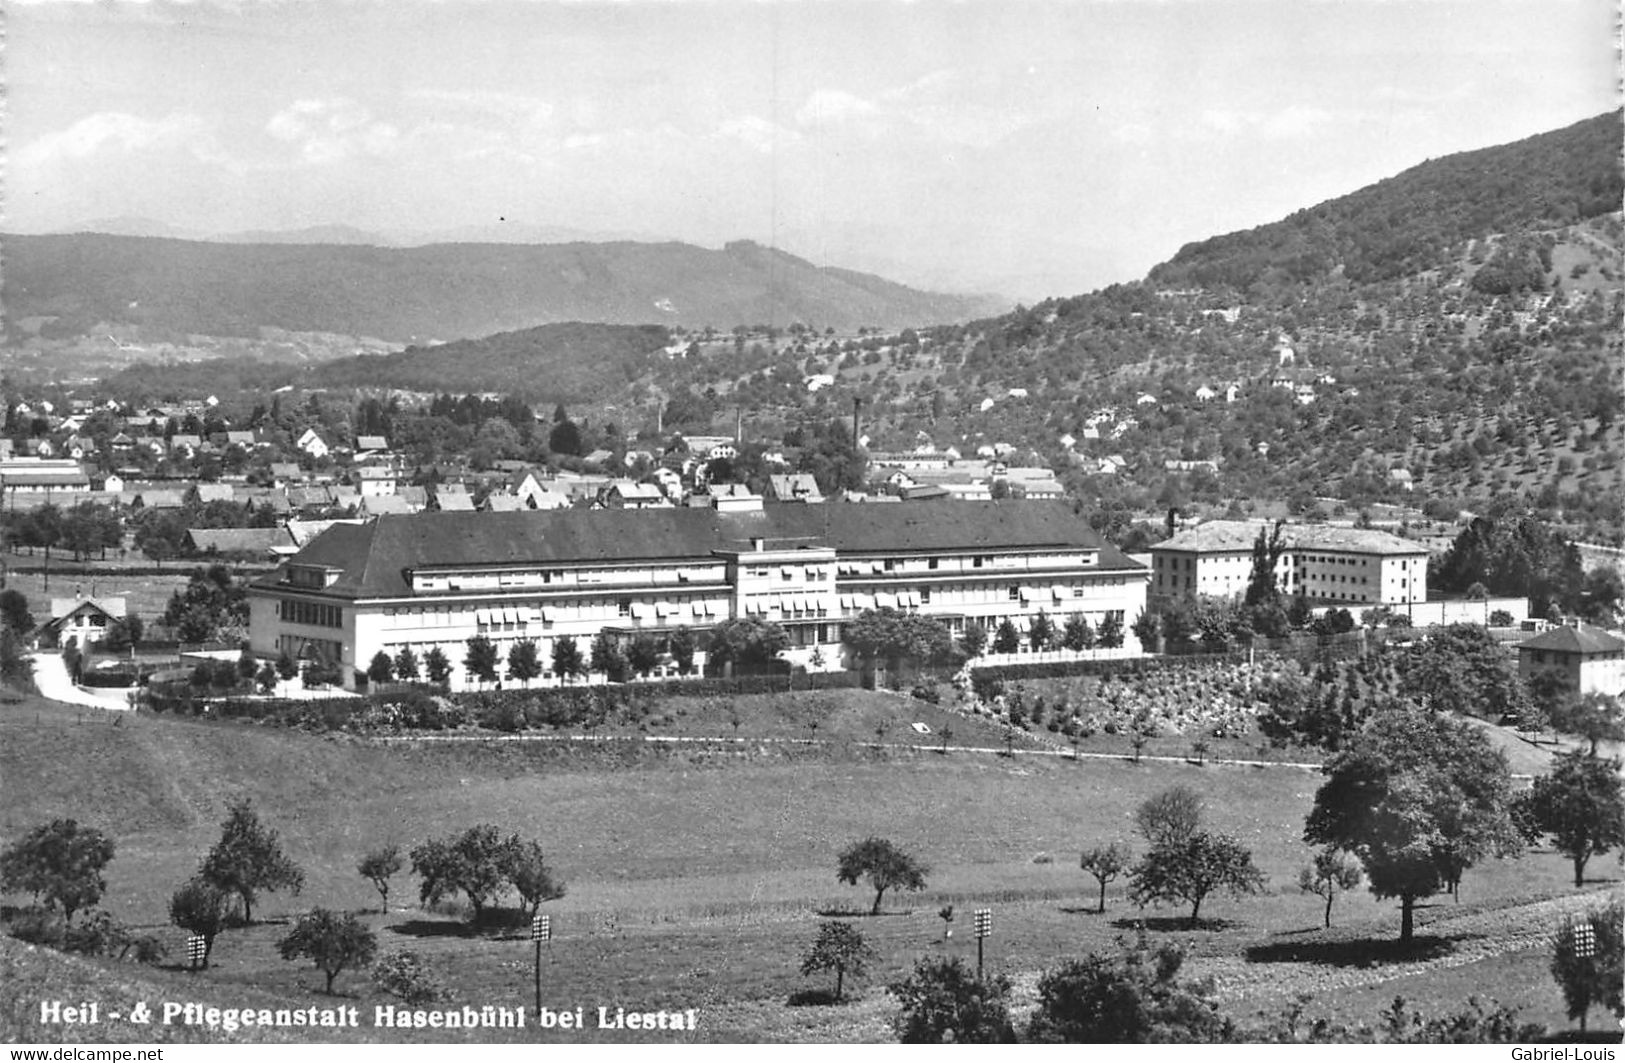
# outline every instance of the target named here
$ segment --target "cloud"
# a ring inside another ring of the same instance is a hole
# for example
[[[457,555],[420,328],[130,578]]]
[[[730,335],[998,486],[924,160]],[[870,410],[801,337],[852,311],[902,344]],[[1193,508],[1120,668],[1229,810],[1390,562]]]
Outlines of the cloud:
[[[810,94],[796,114],[796,120],[801,126],[816,127],[844,124],[855,119],[864,119],[876,114],[878,110],[875,104],[844,91],[831,89],[819,89]]]
[[[736,140],[760,153],[769,154],[778,148],[800,139],[798,134],[775,123],[754,115],[747,115],[742,117],[728,120],[720,124],[713,135],[718,138]]]
[[[297,147],[304,161],[316,165],[332,163],[358,155],[379,156],[391,153],[400,138],[399,130],[391,123],[375,121],[367,109],[355,101],[344,97],[327,99],[299,99],[272,116],[264,128],[271,137]]]
[[[1210,109],[1202,112],[1201,120],[1209,128],[1225,135],[1254,134],[1266,139],[1281,140],[1299,137],[1332,120],[1333,115],[1324,109],[1300,105],[1292,105],[1273,111],[1255,111],[1220,109]]]
[[[407,100],[439,108],[497,118],[507,122],[519,122],[540,127],[551,120],[557,108],[549,100],[521,94],[487,90],[462,90],[416,89],[407,93]]]
[[[105,150],[133,151],[151,148],[187,148],[200,156],[210,151],[210,139],[201,118],[193,114],[173,113],[159,119],[147,119],[128,112],[98,112],[81,119],[65,129],[43,135],[18,151],[14,161],[19,168],[47,167],[59,163],[85,159]]]

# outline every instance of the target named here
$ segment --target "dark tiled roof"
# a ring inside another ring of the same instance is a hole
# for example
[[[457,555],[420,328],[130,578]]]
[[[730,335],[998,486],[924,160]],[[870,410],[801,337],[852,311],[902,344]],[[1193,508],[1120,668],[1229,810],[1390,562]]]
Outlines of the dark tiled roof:
[[[1625,649],[1625,641],[1602,629],[1583,626],[1578,627],[1562,626],[1550,630],[1518,644],[1519,649],[1586,654],[1615,652]]]
[[[759,511],[731,513],[710,509],[564,510],[499,513],[430,512],[413,515],[384,515],[366,526],[337,525],[308,544],[291,562],[324,565],[344,571],[327,592],[352,597],[392,596],[409,593],[406,571],[441,566],[593,563],[710,558],[712,550],[746,547],[751,538],[765,538],[776,549],[801,541],[847,553],[887,554],[977,549],[1068,548],[1098,550],[1101,569],[1139,571],[1144,568],[1105,542],[1066,502],[997,502],[945,502],[930,506],[770,505]],[[275,584],[275,576],[257,582],[264,587]]]

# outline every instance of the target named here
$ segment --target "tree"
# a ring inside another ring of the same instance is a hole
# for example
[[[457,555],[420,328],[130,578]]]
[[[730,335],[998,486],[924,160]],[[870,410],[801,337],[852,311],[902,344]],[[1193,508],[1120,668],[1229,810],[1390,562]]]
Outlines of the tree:
[[[999,975],[979,980],[960,958],[927,957],[917,960],[910,976],[888,987],[902,1008],[894,1024],[900,1041],[907,1044],[938,1044],[948,1040],[962,1044],[1013,1044],[1015,1037],[1008,1006],[1010,980]]]
[[[1106,846],[1097,846],[1082,853],[1080,867],[1097,879],[1099,886],[1099,911],[1104,914],[1106,906],[1106,889],[1109,882],[1124,873],[1129,868],[1131,853],[1127,846],[1115,841]]]
[[[1573,862],[1575,887],[1582,886],[1585,867],[1589,858],[1625,845],[1625,786],[1620,779],[1621,763],[1618,759],[1602,760],[1576,751],[1557,757],[1551,774],[1537,777],[1525,799],[1531,823],[1542,833],[1551,835],[1556,848]]]
[[[1099,625],[1097,633],[1097,643],[1100,647],[1110,649],[1123,647],[1124,641],[1124,630],[1123,619],[1119,611],[1110,611],[1104,616]]]
[[[484,635],[477,634],[466,639],[466,650],[463,664],[466,675],[482,684],[496,681],[497,675],[498,652],[494,642]]]
[[[144,635],[144,623],[136,613],[130,613],[123,617],[114,619],[108,626],[100,645],[102,650],[109,653],[122,653],[132,650]]]
[[[372,930],[358,920],[353,913],[338,914],[323,908],[318,908],[300,917],[293,930],[279,941],[278,950],[284,961],[308,957],[326,976],[325,992],[331,996],[335,979],[344,969],[364,966],[372,962],[376,949],[376,938]]]
[[[0,680],[13,684],[28,684],[32,679],[34,662],[18,634],[8,626],[0,626]]]
[[[420,674],[420,666],[418,658],[410,646],[403,646],[394,659],[393,663],[395,677],[401,681],[409,683],[418,681]]]
[[[8,892],[26,892],[50,909],[60,908],[69,923],[77,911],[96,906],[107,887],[102,873],[114,857],[115,843],[98,829],[79,825],[75,819],[57,819],[35,828],[0,853],[0,888]]]
[[[1504,753],[1494,748],[1480,730],[1465,722],[1415,709],[1397,709],[1376,715],[1350,745],[1322,766],[1327,779],[1318,790],[1303,836],[1310,844],[1336,847],[1356,855],[1364,867],[1371,891],[1379,898],[1398,898],[1401,903],[1400,942],[1412,941],[1414,903],[1458,882],[1463,871],[1488,856],[1513,855],[1521,846],[1510,812],[1511,773]]]
[[[804,977],[828,970],[834,970],[837,979],[833,999],[838,1002],[844,998],[844,977],[849,973],[855,978],[860,978],[866,973],[868,964],[879,959],[879,955],[865,940],[853,924],[841,921],[829,921],[821,924],[817,937],[804,956],[800,970]]]
[[[1433,629],[1411,652],[1403,665],[1402,690],[1432,709],[1457,711],[1496,721],[1502,714],[1518,712],[1528,704],[1528,693],[1519,678],[1515,658],[1480,625],[1457,624]]]
[[[647,677],[660,662],[661,655],[658,642],[651,636],[645,633],[639,633],[632,641],[626,653],[628,663],[633,673],[641,677]]]
[[[903,612],[887,607],[866,610],[842,628],[842,639],[866,662],[936,661],[946,659],[952,649],[952,637],[945,625],[932,618]]]
[[[391,877],[400,871],[403,865],[399,845],[391,844],[367,853],[357,865],[358,873],[371,882],[381,895],[381,912],[388,913],[388,899]]]
[[[1617,1017],[1625,1016],[1625,925],[1625,903],[1616,900],[1605,907],[1577,915],[1568,915],[1554,936],[1551,970],[1562,990],[1570,1019],[1579,1020],[1581,1032],[1585,1031],[1587,1014],[1593,1004],[1601,1004]]]
[[[277,833],[262,825],[250,801],[246,797],[231,804],[222,826],[222,834],[203,862],[199,875],[226,893],[235,893],[242,902],[244,923],[252,923],[252,904],[259,893],[287,889],[296,894],[303,888],[304,872],[283,852]]]
[[[265,661],[255,676],[255,681],[262,694],[269,694],[273,692],[279,678],[278,672],[273,662]]]
[[[522,843],[516,834],[505,843],[502,859],[504,875],[521,898],[523,910],[533,920],[541,904],[546,901],[562,898],[566,892],[564,883],[554,879],[551,869],[547,866],[541,845],[533,839]]]
[[[697,646],[693,631],[688,626],[681,626],[671,633],[669,645],[670,651],[680,675],[687,676],[694,671],[694,660]]]
[[[992,651],[1001,654],[1012,654],[1019,651],[1020,643],[1020,635],[1015,625],[1011,619],[1007,617],[1000,621],[992,641]]]
[[[1135,819],[1137,828],[1153,846],[1183,843],[1195,834],[1199,827],[1204,807],[1203,799],[1191,787],[1176,785],[1148,798],[1136,808]]]
[[[169,912],[172,923],[204,939],[204,952],[201,965],[204,970],[208,968],[214,940],[224,928],[230,904],[230,894],[199,875],[184,884],[171,896]]]
[[[1062,635],[1062,646],[1069,650],[1080,651],[1092,648],[1096,640],[1096,634],[1085,616],[1080,613],[1073,613],[1066,619]]]
[[[629,665],[616,636],[606,630],[600,632],[593,640],[590,647],[589,659],[591,671],[603,673],[611,682],[623,682],[628,677]]]
[[[1280,593],[1277,572],[1278,563],[1286,548],[1282,538],[1283,521],[1277,521],[1272,530],[1260,529],[1253,547],[1249,580],[1242,602],[1248,608],[1278,604]]]
[[[1040,652],[1048,649],[1054,630],[1053,624],[1045,611],[1041,609],[1030,621],[1027,636],[1030,649],[1035,652]]]
[[[432,646],[425,652],[423,660],[425,675],[429,682],[437,686],[444,687],[448,681],[452,670],[451,662],[439,646]]]
[[[383,685],[391,682],[394,677],[394,661],[386,651],[379,650],[370,660],[366,673],[369,682],[375,685]]]
[[[1589,742],[1589,755],[1595,757],[1601,741],[1625,742],[1625,712],[1619,698],[1593,691],[1577,698],[1571,697],[1561,700],[1550,716],[1552,724],[1557,730],[1583,738]]]
[[[500,893],[509,879],[509,846],[493,824],[481,824],[470,828],[460,836],[444,839],[430,839],[410,851],[413,873],[421,878],[420,901],[426,905],[438,904],[443,898],[460,892],[467,897],[475,923],[482,919],[488,903]]]
[[[873,836],[852,844],[839,855],[837,881],[856,886],[864,878],[876,892],[870,915],[879,915],[883,895],[888,889],[897,888],[913,891],[924,889],[928,868],[888,840]]]
[[[1185,953],[1171,943],[1151,951],[1142,933],[1135,947],[1117,956],[1092,955],[1084,959],[1069,961],[1038,979],[1038,1005],[1028,1025],[1028,1039],[1039,1043],[1200,1043],[1228,1040],[1233,1032],[1232,1024],[1219,1013],[1211,979],[1193,983],[1177,979]]]
[[[33,629],[35,624],[26,595],[15,589],[0,590],[0,622],[19,635],[25,635]]]
[[[1199,926],[1200,905],[1207,896],[1222,889],[1236,896],[1261,892],[1265,885],[1265,875],[1253,865],[1251,853],[1232,837],[1198,830],[1182,840],[1173,840],[1155,845],[1136,865],[1131,875],[1131,896],[1136,904],[1187,902],[1193,904],[1187,927],[1194,929]]]
[[[290,653],[285,648],[279,655],[275,664],[277,675],[284,681],[292,680],[300,673],[298,664]]]
[[[753,617],[745,617],[725,621],[712,630],[708,659],[715,664],[734,663],[750,666],[763,666],[776,659],[789,645],[788,635],[780,624]]]
[[[523,639],[514,643],[510,648],[507,661],[507,678],[520,680],[527,688],[530,682],[541,675],[543,670],[536,641],[532,639]]]
[[[1299,888],[1304,892],[1314,894],[1325,898],[1324,926],[1330,929],[1333,904],[1336,896],[1357,888],[1363,879],[1363,874],[1357,861],[1347,854],[1334,849],[1327,849],[1315,855],[1312,866],[1301,868],[1299,878]]]
[[[971,620],[966,623],[961,639],[961,647],[968,658],[979,657],[988,645],[988,637],[986,629],[981,623]]]
[[[585,662],[574,637],[563,636],[555,640],[552,650],[553,673],[567,681],[583,673],[585,668]]]

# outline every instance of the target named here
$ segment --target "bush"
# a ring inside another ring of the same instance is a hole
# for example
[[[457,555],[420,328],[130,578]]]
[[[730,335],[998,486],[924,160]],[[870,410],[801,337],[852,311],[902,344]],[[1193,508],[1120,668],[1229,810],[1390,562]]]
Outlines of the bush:
[[[408,951],[403,951],[383,956],[372,969],[373,982],[381,989],[399,998],[409,1005],[422,1005],[446,1000],[450,994],[435,976],[430,968],[418,954]]]
[[[949,1041],[965,1044],[1013,1043],[1015,1039],[1008,1008],[1009,980],[999,974],[979,981],[960,958],[920,958],[909,976],[889,987],[902,1006],[894,1025],[902,1043],[933,1044]]]

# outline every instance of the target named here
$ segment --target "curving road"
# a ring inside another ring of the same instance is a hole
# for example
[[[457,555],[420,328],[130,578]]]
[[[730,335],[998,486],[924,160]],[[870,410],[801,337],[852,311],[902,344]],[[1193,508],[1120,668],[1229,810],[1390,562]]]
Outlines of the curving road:
[[[122,693],[98,693],[78,687],[71,680],[61,656],[56,653],[36,653],[31,655],[35,685],[41,695],[54,701],[112,711],[131,711],[131,705]]]

